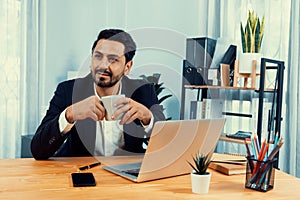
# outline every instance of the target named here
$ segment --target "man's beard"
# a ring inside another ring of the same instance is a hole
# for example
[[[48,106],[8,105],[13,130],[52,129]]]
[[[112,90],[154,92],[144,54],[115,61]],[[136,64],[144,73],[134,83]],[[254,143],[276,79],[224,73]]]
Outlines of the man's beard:
[[[95,82],[97,86],[105,88],[107,88],[111,87],[115,85],[120,81],[124,74],[125,73],[122,73],[116,76],[114,76],[109,72],[105,72],[109,77],[109,81],[105,81],[106,79],[102,77],[100,77],[97,81],[96,76],[97,71],[93,72],[95,73],[91,72],[93,73],[93,77],[94,81]]]

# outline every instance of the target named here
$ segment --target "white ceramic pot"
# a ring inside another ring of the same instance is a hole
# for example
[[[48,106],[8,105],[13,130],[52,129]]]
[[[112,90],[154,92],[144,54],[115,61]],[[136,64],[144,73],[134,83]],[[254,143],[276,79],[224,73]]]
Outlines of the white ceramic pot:
[[[262,55],[259,53],[240,53],[239,56],[238,61],[239,59],[239,73],[251,73],[252,71],[252,61],[255,60],[256,60],[256,74],[260,74],[260,69],[261,59]]]
[[[211,173],[209,172],[208,172],[204,175],[200,175],[193,173],[192,171],[191,176],[192,192],[195,193],[200,194],[204,194],[208,193],[209,189],[210,181],[211,177]]]

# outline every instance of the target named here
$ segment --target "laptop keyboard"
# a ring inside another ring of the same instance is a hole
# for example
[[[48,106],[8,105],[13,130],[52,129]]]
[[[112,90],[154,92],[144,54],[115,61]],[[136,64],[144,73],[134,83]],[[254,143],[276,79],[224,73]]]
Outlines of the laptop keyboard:
[[[137,177],[139,173],[140,169],[141,168],[137,168],[138,169],[123,170],[125,171],[122,171],[126,173]]]

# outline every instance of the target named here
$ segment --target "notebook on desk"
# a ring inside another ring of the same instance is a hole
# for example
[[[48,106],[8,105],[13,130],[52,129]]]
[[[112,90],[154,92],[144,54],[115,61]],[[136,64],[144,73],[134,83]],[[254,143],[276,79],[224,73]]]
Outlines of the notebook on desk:
[[[227,175],[244,174],[246,173],[246,162],[247,160],[245,156],[244,155],[234,154],[226,154],[214,153],[212,158],[212,162],[210,163],[209,168],[213,169],[217,171]]]
[[[141,182],[180,175],[191,173],[192,169],[188,163],[189,162],[193,162],[192,157],[198,152],[207,154],[209,153],[213,153],[224,126],[225,121],[224,117],[219,119],[186,120],[161,121],[154,124],[151,136],[142,162],[136,163],[132,163],[110,166],[103,166],[104,169],[135,182]]]

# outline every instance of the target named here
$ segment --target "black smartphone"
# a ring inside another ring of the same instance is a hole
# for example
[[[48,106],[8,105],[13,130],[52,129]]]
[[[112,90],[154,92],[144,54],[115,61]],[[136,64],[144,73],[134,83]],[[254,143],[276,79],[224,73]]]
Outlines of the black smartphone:
[[[72,178],[73,186],[76,187],[91,186],[95,186],[96,184],[95,178],[94,178],[93,174],[89,172],[84,172],[86,173],[73,173],[71,174]]]

